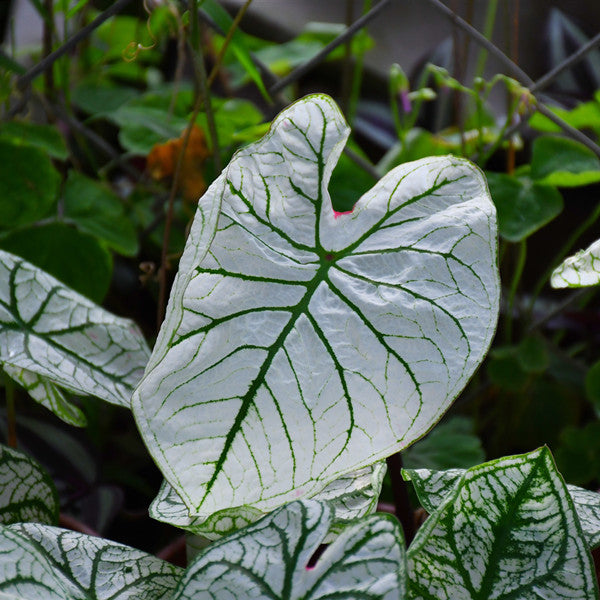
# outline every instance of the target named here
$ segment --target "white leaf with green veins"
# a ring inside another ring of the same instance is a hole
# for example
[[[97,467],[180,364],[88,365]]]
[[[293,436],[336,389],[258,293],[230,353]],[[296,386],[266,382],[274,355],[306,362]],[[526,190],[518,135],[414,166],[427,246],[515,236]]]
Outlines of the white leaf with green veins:
[[[270,600],[313,600],[329,598],[359,598],[367,600],[404,600],[406,596],[406,573],[404,543],[397,521],[389,515],[372,516],[361,520],[346,529],[322,554],[314,567],[309,567],[309,561],[318,548],[330,528],[333,516],[328,504],[306,499],[285,505],[244,530],[213,544],[196,558],[186,571],[172,600],[224,600],[248,598]]]
[[[182,574],[181,569],[146,553],[111,541],[54,527],[34,524],[16,524],[0,528],[0,599],[4,593],[8,598],[55,600],[122,600],[130,599],[162,600],[171,596]]]
[[[149,356],[149,350],[141,333],[133,322],[115,316],[69,288],[44,271],[16,256],[0,250],[0,362],[11,376],[34,392],[32,396],[66,420],[77,421],[82,415],[63,398],[56,395],[58,386],[76,394],[93,395],[112,403],[128,407],[133,389],[140,379]]]
[[[482,173],[468,161],[454,157],[436,157],[402,165],[385,176],[360,199],[351,213],[335,213],[326,187],[348,134],[348,127],[334,102],[326,96],[309,96],[278,115],[265,138],[239,151],[200,201],[156,346],[132,403],[139,428],[155,461],[194,517],[246,504],[264,512],[293,499],[313,496],[332,481],[402,449],[428,431],[466,384],[487,350],[496,326],[499,290],[496,262],[496,214]]]
[[[25,454],[14,449],[0,445],[0,524],[6,524],[21,522],[37,522],[53,524],[58,523],[59,507],[58,495],[52,480],[37,462]]]
[[[464,600],[486,600],[492,598],[590,600],[599,598],[593,565],[572,500],[547,448],[543,448],[528,454],[500,459],[469,469],[419,530],[408,551],[409,588],[412,598],[427,600],[457,598]]]
[[[367,515],[375,511],[386,469],[386,462],[378,462],[356,472],[352,472],[330,484],[312,499],[328,502],[333,512],[330,534],[325,538],[325,543],[329,542],[353,520]],[[178,527],[212,540],[231,534],[263,517],[264,513],[250,506],[225,509],[211,515],[191,517],[187,508],[176,492],[167,482],[163,482],[160,491],[150,507],[149,513],[152,518]]]
[[[7,364],[1,365],[5,373],[22,386],[34,400],[43,405],[68,424],[79,427],[84,427],[87,423],[87,419],[81,410],[71,402],[67,400],[61,390],[49,380],[34,372]]]
[[[568,258],[558,267],[553,272],[551,276],[551,286],[555,288],[575,288],[587,286],[596,285],[600,283],[600,239],[585,249]]]
[[[463,469],[453,469],[442,471],[423,469],[403,469],[402,474],[405,480],[411,482],[424,509],[429,513],[433,513],[453,490],[467,471]],[[568,484],[567,489],[570,495],[582,528],[583,533],[590,549],[600,546],[600,493],[595,492]]]

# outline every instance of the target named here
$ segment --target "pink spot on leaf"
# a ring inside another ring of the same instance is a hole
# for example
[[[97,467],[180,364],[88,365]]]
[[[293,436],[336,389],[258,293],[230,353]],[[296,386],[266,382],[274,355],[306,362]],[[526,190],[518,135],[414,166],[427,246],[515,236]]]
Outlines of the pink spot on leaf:
[[[343,215],[352,214],[352,213],[354,209],[352,208],[351,210],[347,211],[338,211],[334,210],[334,218],[337,219]]]

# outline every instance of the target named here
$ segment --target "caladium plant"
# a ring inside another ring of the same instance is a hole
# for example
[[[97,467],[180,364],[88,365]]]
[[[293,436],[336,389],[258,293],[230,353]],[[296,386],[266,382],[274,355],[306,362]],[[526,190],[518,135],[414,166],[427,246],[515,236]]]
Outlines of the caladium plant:
[[[599,495],[565,486],[547,449],[495,461],[461,472],[408,471],[429,517],[406,553],[399,527],[390,516],[365,516],[375,508],[385,467],[382,459],[414,442],[433,426],[466,384],[488,349],[496,324],[499,292],[495,211],[482,173],[467,161],[453,157],[438,157],[405,164],[390,172],[347,213],[336,212],[327,184],[349,132],[334,101],[322,95],[305,98],[279,115],[265,139],[240,151],[200,201],[157,343],[138,384],[148,353],[138,330],[128,321],[116,318],[16,256],[0,253],[0,359],[6,372],[64,419],[82,422],[59,388],[129,406],[132,389],[137,385],[131,405],[146,444],[167,479],[150,510],[153,517],[216,540],[183,570],[127,546],[46,525],[19,522],[0,526],[0,596],[15,598],[185,598],[223,600],[233,598],[295,599],[306,598],[423,599],[598,598],[589,551],[600,540]],[[20,520],[56,520],[55,491],[34,464],[7,450],[0,459],[17,465],[4,476],[0,510]],[[13,502],[34,479],[37,483],[25,496],[29,504],[48,502],[49,513],[24,514]],[[315,562],[314,553],[323,542],[333,542]]]
[[[148,449],[191,516],[203,518],[232,507],[252,507],[264,513],[294,498],[314,496],[331,482],[406,447],[429,430],[466,384],[487,350],[497,323],[499,288],[496,260],[496,214],[482,173],[466,160],[450,157],[426,159],[398,167],[386,175],[346,213],[336,212],[328,193],[328,182],[350,130],[330,98],[318,95],[298,101],[276,118],[267,136],[239,151],[200,201],[172,291],[166,318],[143,378],[133,396],[132,407]]]
[[[568,258],[554,270],[551,276],[551,285],[555,288],[574,288],[600,284],[600,240],[597,240],[586,249],[578,252],[574,255]]]
[[[60,388],[76,394],[93,395],[115,404],[129,407],[132,390],[141,377],[149,355],[149,349],[140,331],[133,322],[112,315],[88,299],[69,288],[47,273],[28,262],[0,249],[0,364],[6,373],[24,387],[33,398],[73,425],[85,425],[85,419],[80,410],[66,398]]]

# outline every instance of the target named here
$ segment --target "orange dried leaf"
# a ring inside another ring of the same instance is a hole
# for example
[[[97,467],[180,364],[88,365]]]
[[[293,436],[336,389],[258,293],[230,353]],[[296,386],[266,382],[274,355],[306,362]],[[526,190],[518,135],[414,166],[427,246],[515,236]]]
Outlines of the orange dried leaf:
[[[183,197],[186,202],[196,202],[204,192],[207,186],[202,172],[205,160],[210,154],[203,131],[195,124],[191,130],[182,161],[179,176],[179,185]],[[152,178],[156,180],[160,180],[174,175],[181,151],[184,144],[185,130],[179,138],[171,139],[164,143],[154,145],[147,158],[147,168]]]

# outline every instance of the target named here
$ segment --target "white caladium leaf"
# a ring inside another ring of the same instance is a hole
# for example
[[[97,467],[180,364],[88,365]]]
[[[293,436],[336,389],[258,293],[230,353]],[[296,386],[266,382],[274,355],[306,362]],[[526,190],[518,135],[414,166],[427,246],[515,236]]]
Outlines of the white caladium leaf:
[[[0,528],[0,597],[5,598],[57,600],[109,600],[142,598],[146,600],[162,600],[171,596],[182,573],[182,569],[138,550],[103,539],[49,526],[33,524],[16,524]]]
[[[496,598],[591,599],[599,598],[593,565],[571,498],[547,447],[528,454],[500,459],[470,469],[463,475],[450,493],[419,530],[408,552],[409,590],[413,599],[438,599],[458,598],[469,600]]]
[[[59,507],[58,494],[51,478],[39,464],[27,455],[14,449],[0,445],[0,524],[8,524],[20,522],[36,522],[54,524],[58,523]]]
[[[432,513],[440,506],[446,498],[456,487],[467,471],[463,469],[453,469],[442,471],[423,469],[403,469],[402,473],[405,480],[412,482],[420,502],[427,512]],[[567,484],[567,488],[576,511],[585,538],[590,549],[600,546],[600,493],[590,491],[573,485]]]
[[[34,398],[67,420],[78,421],[82,416],[56,390],[56,385],[76,394],[93,395],[112,403],[128,407],[133,389],[140,379],[149,356],[149,350],[141,333],[135,324],[129,320],[118,318],[69,288],[42,270],[16,256],[0,250],[0,362],[9,375],[31,390]]]
[[[348,134],[348,127],[334,102],[326,96],[309,96],[278,115],[265,138],[239,151],[200,201],[156,347],[132,402],[139,428],[155,460],[192,515],[215,513],[228,507],[251,506],[264,512],[299,497],[312,497],[335,479],[380,460],[418,439],[431,428],[466,384],[487,350],[496,325],[499,290],[496,262],[496,214],[482,173],[468,161],[454,157],[436,157],[402,165],[385,176],[346,214],[335,213],[326,187]]]
[[[315,496],[314,500],[328,502],[333,512],[330,534],[325,538],[325,543],[331,541],[350,521],[368,515],[375,511],[386,469],[386,462],[378,462],[356,472],[352,472],[333,482]],[[254,522],[266,514],[253,507],[247,506],[224,509],[207,517],[190,516],[188,509],[172,487],[165,481],[148,512],[152,518],[182,528],[211,540],[215,540],[232,533]]]
[[[362,598],[372,600],[404,600],[406,596],[406,573],[404,544],[398,524],[391,516],[381,515],[368,517],[347,528],[325,551],[314,567],[309,567],[309,561],[325,537],[333,518],[330,507],[325,503],[309,500],[294,502],[280,508],[254,524],[223,540],[212,545],[198,556],[188,568],[179,584],[173,600],[196,599],[216,600],[236,598],[306,600],[333,598]]]
[[[551,276],[551,286],[555,288],[575,288],[600,284],[600,239],[585,249],[568,258],[558,267],[553,272]]]
[[[429,513],[433,513],[443,502],[454,489],[467,471],[466,469],[457,469],[459,468],[440,471],[427,469],[402,469],[402,475],[405,481],[411,481],[422,507]]]
[[[47,408],[68,424],[79,427],[84,427],[87,423],[87,419],[81,410],[71,402],[68,401],[60,389],[49,380],[34,372],[7,364],[3,365],[4,372],[23,387],[33,399]]]

